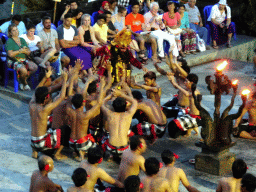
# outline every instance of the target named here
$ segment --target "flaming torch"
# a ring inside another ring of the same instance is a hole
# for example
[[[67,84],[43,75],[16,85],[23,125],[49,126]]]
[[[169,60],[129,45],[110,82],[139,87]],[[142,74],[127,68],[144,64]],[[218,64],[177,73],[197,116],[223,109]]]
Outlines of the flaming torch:
[[[228,63],[226,60],[224,61],[216,67],[216,72],[217,72],[221,73],[226,67]]]
[[[236,93],[238,86],[238,80],[236,79],[232,81],[233,92],[234,91]]]
[[[250,93],[250,90],[248,89],[244,89],[241,94],[241,99],[242,97],[243,102],[247,102],[245,101],[247,100]]]

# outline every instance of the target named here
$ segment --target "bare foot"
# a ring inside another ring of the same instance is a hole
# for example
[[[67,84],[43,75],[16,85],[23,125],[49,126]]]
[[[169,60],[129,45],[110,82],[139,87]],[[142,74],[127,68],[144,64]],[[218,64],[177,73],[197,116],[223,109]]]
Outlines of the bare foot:
[[[190,133],[188,133],[183,136],[183,137],[187,138],[188,137],[192,134]]]
[[[62,154],[55,154],[54,157],[55,160],[62,160],[67,159],[67,156],[66,156]]]
[[[37,159],[38,157],[38,152],[33,150],[32,154],[32,158],[33,158]]]

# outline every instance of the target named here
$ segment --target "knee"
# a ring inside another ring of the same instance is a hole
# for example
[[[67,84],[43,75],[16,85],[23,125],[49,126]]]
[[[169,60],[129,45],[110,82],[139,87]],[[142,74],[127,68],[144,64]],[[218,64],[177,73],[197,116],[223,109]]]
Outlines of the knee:
[[[19,72],[21,76],[26,76],[27,74],[27,69],[24,67],[23,67],[19,69]]]
[[[156,44],[156,39],[155,38],[151,38],[150,41],[151,44]]]
[[[70,58],[67,56],[65,56],[61,58],[61,60],[62,62],[68,64],[66,63],[70,63]]]

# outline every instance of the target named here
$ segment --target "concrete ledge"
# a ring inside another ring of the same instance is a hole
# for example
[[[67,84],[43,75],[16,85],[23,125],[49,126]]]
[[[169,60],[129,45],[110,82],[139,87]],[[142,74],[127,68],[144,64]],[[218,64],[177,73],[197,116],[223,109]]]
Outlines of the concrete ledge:
[[[34,91],[35,90],[29,91],[20,91],[16,93],[13,91],[7,88],[5,88],[2,86],[0,86],[0,93],[1,93],[8,96],[13,98],[16,99],[17,99],[25,103],[29,103],[32,97],[32,95]]]
[[[253,62],[254,50],[256,47],[256,38],[243,35],[238,35],[236,41],[233,40],[232,43],[233,47],[229,48],[228,48],[224,45],[219,46],[219,49],[215,49],[211,48],[211,50],[208,50],[204,52],[200,52],[195,55],[188,55],[184,58],[187,60],[189,66],[191,67],[199,65],[210,62],[215,60],[224,59],[229,59],[242,61],[247,62]],[[134,67],[132,74],[132,76],[135,76],[136,81],[143,81],[143,78],[144,72]],[[152,62],[145,66],[149,69],[148,70],[156,72],[156,70],[152,64]],[[158,65],[165,70],[167,70],[170,68],[164,63],[166,62],[163,62]],[[161,75],[157,71],[157,76]]]

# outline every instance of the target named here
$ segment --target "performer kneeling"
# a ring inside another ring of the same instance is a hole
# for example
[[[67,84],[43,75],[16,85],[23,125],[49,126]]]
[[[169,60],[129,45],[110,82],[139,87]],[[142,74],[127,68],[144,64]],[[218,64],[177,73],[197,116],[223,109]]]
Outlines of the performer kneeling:
[[[189,97],[189,106],[190,110],[189,114],[184,115],[175,119],[168,124],[169,137],[176,138],[179,136],[182,135],[190,136],[192,129],[198,134],[198,126],[200,126],[201,122],[200,112],[198,110],[195,105],[193,95],[192,97],[191,87],[193,83],[197,85],[198,80],[198,76],[195,74],[190,73],[187,77],[185,83],[186,89],[183,88],[177,84],[173,75],[172,74],[168,75],[168,79],[170,80],[174,87],[178,88],[185,96]],[[200,94],[199,90],[195,90],[195,94],[196,96]]]
[[[148,139],[153,143],[157,138],[161,138],[164,134],[166,130],[166,126],[167,120],[165,115],[161,109],[161,107],[155,103],[155,102],[150,99],[144,99],[140,91],[133,91],[132,93],[134,98],[138,101],[138,104],[137,111],[134,116],[139,122],[140,123],[132,127],[132,131],[137,135],[139,135],[143,136],[147,139]]]

